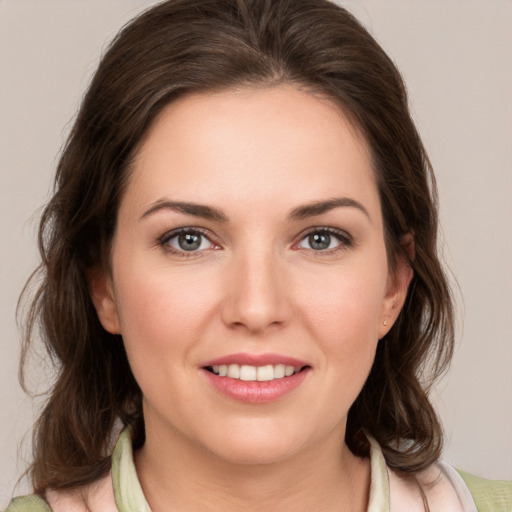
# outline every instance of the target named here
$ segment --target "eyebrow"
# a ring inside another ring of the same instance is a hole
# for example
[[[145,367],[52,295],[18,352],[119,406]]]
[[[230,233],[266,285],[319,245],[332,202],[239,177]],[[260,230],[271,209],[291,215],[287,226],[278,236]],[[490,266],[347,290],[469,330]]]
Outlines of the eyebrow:
[[[228,218],[224,213],[214,208],[208,206],[187,202],[163,200],[159,200],[153,204],[150,208],[143,213],[139,220],[141,220],[162,210],[170,210],[215,221],[227,222]]]
[[[164,210],[170,210],[214,221],[226,222],[230,219],[222,212],[215,208],[195,203],[161,199],[157,201],[147,210],[142,215],[139,220],[141,220],[158,212]],[[323,214],[339,207],[351,207],[359,209],[370,219],[370,216],[367,210],[362,204],[355,200],[347,197],[342,197],[314,202],[294,208],[288,215],[288,220],[301,220]]]
[[[303,206],[300,206],[292,210],[289,215],[289,219],[296,220],[300,220],[326,213],[338,207],[352,207],[360,210],[371,220],[370,216],[366,208],[362,204],[355,200],[347,197],[340,197],[311,203]]]

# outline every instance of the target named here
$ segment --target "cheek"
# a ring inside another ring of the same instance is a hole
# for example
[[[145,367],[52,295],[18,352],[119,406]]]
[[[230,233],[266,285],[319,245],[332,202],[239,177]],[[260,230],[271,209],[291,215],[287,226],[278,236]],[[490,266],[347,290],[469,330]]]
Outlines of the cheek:
[[[188,339],[192,339],[194,333],[209,314],[209,310],[214,299],[211,287],[206,286],[206,282],[198,273],[183,275],[168,272],[168,269],[150,269],[144,272],[140,268],[136,271],[127,272],[125,278],[118,279],[117,291],[120,321],[123,334],[146,343],[161,345],[169,345],[172,339],[174,344],[186,334]]]
[[[366,335],[377,337],[381,309],[385,294],[386,278],[386,271],[378,272],[357,272],[352,269],[327,272],[323,276],[320,272],[315,276],[314,285],[302,295],[302,310],[310,325],[316,330],[321,330],[327,334],[329,338]]]
[[[167,316],[163,311],[164,301],[161,292],[161,285],[153,282],[150,275],[148,279],[143,275],[127,272],[128,276],[122,275],[117,279],[116,294],[122,334],[126,342],[133,339],[141,340],[145,343],[152,343],[159,339],[155,335],[160,330],[164,330]]]
[[[374,358],[379,336],[380,314],[385,292],[387,272],[385,266],[377,264],[373,268],[378,270],[373,272],[369,271],[370,266],[366,266],[360,271],[354,267],[346,271],[342,269],[334,272],[317,273],[314,285],[307,294],[303,294],[301,314],[307,327],[323,354],[326,366],[333,370],[331,377],[344,387],[349,383],[354,386],[355,399],[368,374]]]
[[[185,407],[184,396],[178,393],[162,393],[162,389],[178,389],[182,386],[192,388],[195,376],[191,368],[190,361],[195,360],[194,355],[197,346],[201,344],[202,335],[211,315],[212,298],[210,289],[201,289],[200,285],[205,282],[197,274],[195,278],[181,276],[161,268],[126,268],[126,272],[117,276],[117,287],[119,312],[121,331],[130,366],[135,378],[142,390],[146,400],[153,405],[160,404],[157,408],[164,410]]]

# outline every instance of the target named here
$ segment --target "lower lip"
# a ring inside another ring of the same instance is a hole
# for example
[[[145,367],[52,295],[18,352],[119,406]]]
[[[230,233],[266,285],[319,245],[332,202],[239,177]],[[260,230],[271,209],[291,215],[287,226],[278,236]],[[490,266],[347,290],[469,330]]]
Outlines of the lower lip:
[[[299,386],[304,380],[310,368],[306,368],[301,371],[291,376],[272,380],[273,381],[244,381],[227,377],[221,377],[207,370],[203,370],[210,383],[219,391],[230,398],[246,403],[257,404],[268,403],[279,399],[290,393]]]

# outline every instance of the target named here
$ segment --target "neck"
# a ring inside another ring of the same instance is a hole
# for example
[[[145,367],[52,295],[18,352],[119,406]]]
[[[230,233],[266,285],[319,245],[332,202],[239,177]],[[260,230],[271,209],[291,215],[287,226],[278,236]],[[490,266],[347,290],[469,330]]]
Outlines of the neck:
[[[337,432],[294,455],[283,460],[261,464],[246,464],[234,463],[209,452],[185,439],[177,432],[167,432],[165,436],[154,436],[151,429],[147,429],[146,443],[135,455],[137,471],[144,493],[153,512],[162,512],[169,509],[168,504],[173,503],[173,512],[186,511],[200,511],[205,512],[222,510],[226,512],[243,510],[247,512],[273,512],[277,509],[304,512],[314,510],[345,512],[357,511],[362,512],[367,509],[370,481],[369,461],[354,456],[343,441],[343,437]]]

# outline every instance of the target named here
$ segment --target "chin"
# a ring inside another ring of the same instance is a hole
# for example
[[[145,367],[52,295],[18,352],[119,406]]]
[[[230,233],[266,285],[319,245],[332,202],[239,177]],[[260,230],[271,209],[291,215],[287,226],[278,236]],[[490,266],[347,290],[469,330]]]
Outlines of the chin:
[[[221,459],[228,463],[240,465],[267,465],[282,462],[293,456],[297,450],[283,445],[281,440],[280,442],[263,444],[261,443],[243,443],[226,447],[222,451],[217,446],[215,455]]]
[[[209,451],[217,457],[233,464],[248,465],[270,464],[284,461],[298,454],[306,448],[308,437],[305,433],[291,432],[284,428],[266,428],[260,425],[246,426],[235,431],[225,430],[222,436],[211,437],[205,445],[212,447]]]

